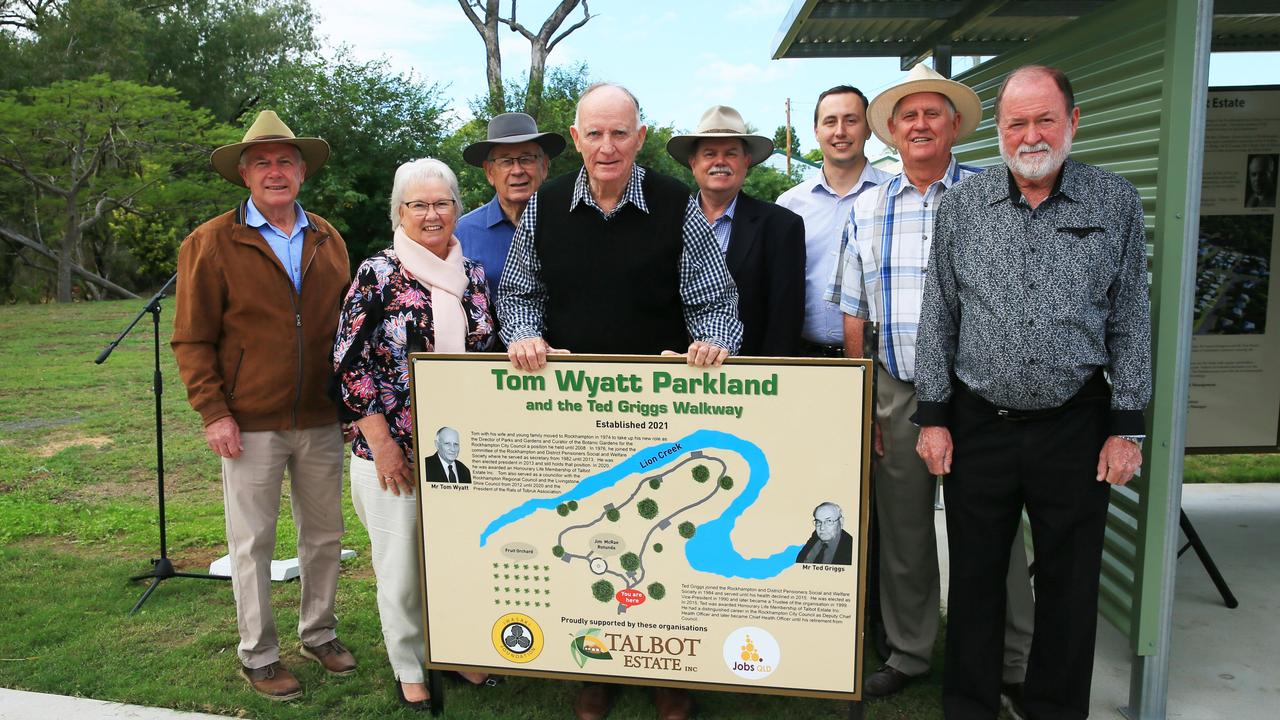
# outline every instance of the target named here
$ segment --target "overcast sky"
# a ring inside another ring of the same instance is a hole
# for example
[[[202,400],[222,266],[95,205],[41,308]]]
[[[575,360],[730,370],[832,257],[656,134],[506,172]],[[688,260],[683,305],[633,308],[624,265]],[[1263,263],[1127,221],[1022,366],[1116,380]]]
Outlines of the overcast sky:
[[[548,58],[550,66],[586,62],[592,79],[619,82],[634,91],[649,122],[691,131],[706,108],[715,104],[732,105],[766,137],[785,122],[785,102],[791,97],[793,122],[804,150],[815,147],[812,126],[813,102],[819,92],[836,84],[854,84],[870,97],[903,77],[897,58],[772,60],[771,56],[781,23],[791,3],[786,0],[740,0],[735,3],[661,0],[638,3],[615,0],[596,0],[589,5],[595,17],[559,44]],[[358,59],[387,58],[395,70],[415,72],[422,79],[445,86],[455,116],[462,121],[470,116],[468,102],[486,91],[484,45],[455,0],[311,0],[322,19],[320,31],[332,45],[349,44]],[[1275,83],[1280,76],[1280,53],[1231,53],[1211,57],[1210,85],[1245,85]],[[504,76],[515,80],[528,70],[529,46],[525,38],[502,28]],[[556,3],[550,0],[524,0],[518,4],[521,22],[535,31]],[[868,154],[876,158],[884,149],[873,137],[868,145]],[[953,63],[956,74],[970,67],[973,61],[960,57]],[[565,27],[581,18],[580,9],[565,23]],[[544,128],[565,134],[567,128]]]

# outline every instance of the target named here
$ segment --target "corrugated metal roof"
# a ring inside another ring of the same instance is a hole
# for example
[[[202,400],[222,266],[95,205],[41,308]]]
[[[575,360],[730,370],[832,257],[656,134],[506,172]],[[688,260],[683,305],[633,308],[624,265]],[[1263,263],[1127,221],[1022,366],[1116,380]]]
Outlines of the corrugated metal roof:
[[[1039,38],[1049,36],[1070,22],[1123,0],[794,0],[774,40],[773,58],[838,57],[901,57],[907,67],[933,53],[935,49],[947,45],[951,56],[997,55]],[[1272,0],[1216,0],[1212,51],[1280,50],[1280,4]]]

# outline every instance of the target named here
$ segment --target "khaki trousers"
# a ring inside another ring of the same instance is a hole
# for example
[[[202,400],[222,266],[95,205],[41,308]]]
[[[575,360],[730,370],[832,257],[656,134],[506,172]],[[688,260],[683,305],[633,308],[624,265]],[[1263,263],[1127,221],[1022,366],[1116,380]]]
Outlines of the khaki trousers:
[[[279,643],[270,603],[271,583],[270,575],[284,472],[288,470],[293,519],[297,528],[301,591],[298,631],[302,643],[313,646],[334,640],[337,621],[334,608],[343,526],[341,508],[343,440],[338,423],[304,430],[241,432],[243,452],[238,459],[221,459],[226,527],[240,640],[238,655],[245,667],[258,668],[280,660]]]
[[[924,675],[930,668],[939,623],[940,587],[934,504],[937,481],[916,453],[919,429],[908,420],[916,411],[915,385],[897,380],[878,365],[876,418],[881,427],[885,455],[876,459],[875,484],[877,519],[879,526],[881,612],[891,653],[885,663],[909,676]],[[1030,649],[1034,619],[1034,608],[1025,547],[1020,533],[1012,545],[1006,582],[1007,596],[1003,681],[1022,682]]]
[[[354,509],[370,536],[372,563],[376,577],[378,610],[389,661],[398,680],[407,683],[424,683],[425,642],[420,581],[418,515],[416,495],[396,495],[380,487],[374,462],[352,455],[351,460],[351,490]]]

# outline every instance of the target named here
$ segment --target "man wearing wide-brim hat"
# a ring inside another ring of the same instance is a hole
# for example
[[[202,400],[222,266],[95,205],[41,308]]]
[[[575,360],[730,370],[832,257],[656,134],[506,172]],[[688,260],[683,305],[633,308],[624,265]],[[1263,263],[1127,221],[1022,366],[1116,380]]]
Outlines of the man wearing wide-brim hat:
[[[482,264],[485,270],[491,302],[496,305],[501,277],[517,223],[529,200],[547,177],[550,161],[567,147],[565,139],[557,133],[539,131],[534,118],[524,113],[502,113],[489,120],[486,140],[469,144],[462,152],[464,160],[474,166],[483,168],[487,180],[496,190],[492,200],[461,217],[456,224],[455,232],[465,256]]]
[[[296,200],[302,182],[320,169],[329,157],[329,145],[320,138],[297,137],[273,111],[262,111],[239,142],[213,150],[210,163],[222,177],[249,190],[249,197],[234,209],[199,226],[181,243],[172,347],[192,406],[202,416],[207,444],[221,459],[225,516],[239,635],[239,672],[259,694],[273,700],[289,700],[302,694],[298,680],[280,662],[280,649],[270,603],[270,571],[284,470],[288,468],[302,582],[298,629],[302,655],[318,662],[328,674],[346,675],[355,671],[354,657],[336,640],[334,607],[343,521],[341,513],[343,439],[336,408],[326,393],[332,371],[331,354],[341,300],[351,276],[343,237],[323,218],[305,211]]]
[[[917,406],[914,384],[916,335],[936,209],[944,192],[982,169],[959,164],[951,151],[954,144],[977,128],[983,112],[979,98],[968,86],[942,77],[922,63],[911,70],[905,80],[885,90],[868,105],[868,121],[876,137],[899,152],[903,171],[855,201],[827,299],[838,304],[844,314],[846,349],[851,357],[863,356],[863,327],[866,322],[880,323],[877,372],[876,451],[880,456],[874,475],[880,558],[880,606],[891,656],[865,680],[864,691],[871,696],[889,696],[929,670],[938,628],[940,589],[934,518],[935,479],[915,451],[919,430],[910,420]],[[1008,582],[1010,612],[1005,631],[1005,682],[1014,688],[1022,682],[1030,643],[1033,609],[1024,547],[1020,541],[1013,543]]]
[[[690,168],[698,186],[697,203],[714,234],[739,293],[738,311],[743,327],[743,340],[738,354],[746,356],[799,356],[804,310],[805,237],[803,220],[794,212],[755,198],[741,190],[750,168],[767,160],[774,148],[772,140],[749,132],[738,110],[717,104],[705,111],[693,133],[672,136],[665,149],[674,159]]]

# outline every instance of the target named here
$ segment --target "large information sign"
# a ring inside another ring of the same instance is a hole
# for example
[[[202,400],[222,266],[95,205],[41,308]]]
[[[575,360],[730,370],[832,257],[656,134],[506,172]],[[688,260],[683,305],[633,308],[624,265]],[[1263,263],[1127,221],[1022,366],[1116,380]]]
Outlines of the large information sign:
[[[679,358],[557,355],[538,373],[518,372],[503,355],[412,355],[428,666],[571,679],[852,699],[860,698],[861,661],[870,406],[867,360],[733,360],[718,369],[691,369]]]
[[[1278,162],[1280,158],[1280,88],[1270,87],[1211,88],[1208,93],[1201,200],[1198,259],[1186,442],[1188,449],[1212,451],[1234,450],[1275,451],[1280,445],[1280,293],[1272,293],[1271,267],[1280,261],[1276,206]]]

